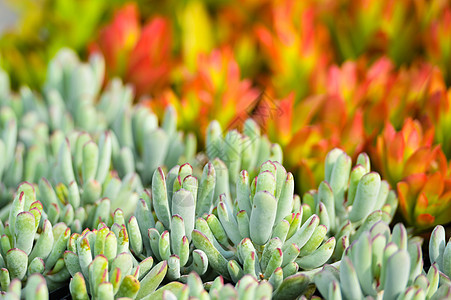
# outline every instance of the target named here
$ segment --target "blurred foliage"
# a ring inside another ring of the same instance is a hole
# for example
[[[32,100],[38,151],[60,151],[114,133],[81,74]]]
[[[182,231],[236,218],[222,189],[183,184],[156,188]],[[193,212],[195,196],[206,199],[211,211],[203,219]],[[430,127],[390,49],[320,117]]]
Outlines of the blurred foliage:
[[[5,32],[0,40],[1,67],[10,73],[13,87],[18,88],[20,84],[25,84],[35,88],[41,86],[44,80],[47,62],[54,56],[59,49],[65,46],[73,48],[81,54],[85,53],[87,44],[92,38],[101,23],[107,20],[114,9],[118,7],[119,1],[98,0],[94,1],[86,0],[22,0],[8,2],[18,14],[18,26],[9,31]]]
[[[195,132],[200,142],[210,121],[215,119],[226,129],[239,127],[246,117],[253,117],[270,139],[283,147],[286,166],[296,175],[299,192],[304,192],[318,185],[324,174],[323,157],[336,146],[353,155],[366,150],[375,166],[402,195],[401,212],[409,223],[425,228],[446,220],[449,211],[438,213],[436,203],[449,202],[448,191],[451,180],[448,166],[451,153],[451,2],[447,0],[221,0],[113,1],[64,0],[10,1],[20,15],[18,27],[0,37],[1,66],[11,75],[13,89],[17,89],[20,83],[35,88],[42,86],[47,63],[62,46],[74,48],[82,58],[99,50],[105,58],[107,75],[105,84],[114,77],[120,77],[135,88],[136,101],[142,101],[161,117],[169,104],[176,109],[179,129]],[[430,195],[429,187],[439,187],[443,194],[439,201]]]

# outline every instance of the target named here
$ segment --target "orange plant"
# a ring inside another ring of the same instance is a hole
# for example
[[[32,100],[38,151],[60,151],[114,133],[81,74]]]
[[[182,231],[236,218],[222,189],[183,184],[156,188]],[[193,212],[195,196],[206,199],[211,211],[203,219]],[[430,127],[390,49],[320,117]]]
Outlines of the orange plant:
[[[427,156],[418,157],[420,165],[427,168],[408,176],[397,184],[397,188],[399,199],[399,204],[401,212],[405,219],[410,225],[414,225],[419,229],[424,229],[432,227],[438,224],[445,224],[451,222],[451,180],[445,156],[438,145]]]

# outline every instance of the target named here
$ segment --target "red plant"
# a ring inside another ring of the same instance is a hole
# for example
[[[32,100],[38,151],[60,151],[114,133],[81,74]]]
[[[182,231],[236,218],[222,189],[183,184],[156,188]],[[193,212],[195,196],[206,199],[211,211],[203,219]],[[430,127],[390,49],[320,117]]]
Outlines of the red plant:
[[[166,18],[157,16],[150,19],[148,23],[141,28],[138,11],[135,4],[129,3],[116,12],[112,22],[100,31],[98,39],[91,46],[91,51],[101,51],[105,57],[108,76],[110,77],[118,76],[124,78],[124,80],[133,84],[138,95],[149,93],[156,93],[162,90],[168,83],[172,62],[171,51],[172,43],[170,23]]]

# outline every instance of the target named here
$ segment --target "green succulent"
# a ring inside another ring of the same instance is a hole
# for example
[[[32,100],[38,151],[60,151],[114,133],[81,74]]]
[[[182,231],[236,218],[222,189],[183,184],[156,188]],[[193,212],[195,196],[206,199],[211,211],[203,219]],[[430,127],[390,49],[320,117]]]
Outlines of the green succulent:
[[[436,226],[431,234],[429,244],[429,257],[431,265],[435,265],[440,272],[440,285],[451,286],[451,243],[446,241],[445,229],[442,225]],[[451,296],[451,289],[450,294]]]
[[[138,105],[133,107],[133,88],[126,86],[118,79],[111,80],[107,87],[101,92],[105,70],[103,58],[98,55],[91,56],[88,63],[81,63],[73,51],[63,48],[49,63],[46,82],[41,97],[24,86],[17,95],[10,92],[8,76],[4,73],[0,77],[0,105],[5,111],[5,117],[16,119],[16,130],[9,130],[7,135],[12,135],[8,142],[14,137],[9,148],[20,151],[21,158],[15,166],[15,176],[8,176],[9,180],[18,179],[12,183],[12,187],[23,180],[22,166],[33,169],[40,162],[44,162],[50,157],[48,148],[52,148],[54,155],[58,157],[60,138],[68,137],[71,143],[76,131],[88,132],[91,136],[99,136],[104,132],[110,130],[109,137],[112,149],[111,155],[114,167],[121,178],[132,172],[137,172],[146,184],[150,182],[156,168],[164,165],[171,168],[181,161],[192,161],[196,150],[196,137],[191,134],[185,134],[176,130],[177,119],[174,109],[168,108],[160,128],[155,114],[147,107]],[[32,150],[28,163],[23,162],[25,159],[23,151]],[[25,174],[28,181],[36,182],[34,174]],[[99,152],[99,158],[106,160],[104,153]]]
[[[268,160],[282,162],[283,158],[282,150],[279,144],[272,144],[265,135],[262,135],[258,124],[252,119],[247,119],[244,123],[242,133],[236,130],[228,130],[224,132],[219,122],[213,121],[208,125],[206,136],[206,146],[205,151],[209,160],[213,160],[218,157],[227,167],[227,171],[232,188],[232,190],[241,170],[247,170],[252,177],[256,175],[259,166]]]
[[[379,173],[371,172],[369,156],[363,152],[358,156],[356,166],[351,170],[352,159],[340,149],[333,149],[328,154],[325,161],[325,180],[321,182],[317,190],[312,190],[304,194],[302,201],[302,205],[304,213],[303,220],[307,219],[313,214],[319,215],[320,223],[328,228],[327,236],[335,236],[338,242],[333,258],[335,261],[339,259],[344,251],[354,239],[370,229],[372,225],[381,220],[390,223],[396,211],[398,200],[396,195],[387,182],[381,179]]]
[[[11,280],[11,281],[7,286],[7,288],[3,288],[4,283],[2,281],[2,294],[0,294],[0,299],[11,300],[15,300],[24,299],[29,300],[33,299],[40,300],[45,300],[49,299],[49,293],[46,282],[44,276],[38,273],[36,273],[29,276],[28,280],[24,288],[22,290],[22,282],[16,278]]]
[[[208,212],[212,209],[215,181],[215,168],[209,163],[204,167],[203,174],[199,182],[193,175],[193,168],[188,164],[172,168],[166,176],[160,167],[154,172],[151,191],[139,201],[135,212],[135,216],[131,217],[128,223],[128,227],[130,238],[131,249],[135,256],[141,259],[151,256],[158,261],[168,261],[168,278],[173,280],[177,279],[193,270],[202,275],[207,271],[208,259],[204,252],[200,250],[193,250],[190,246],[196,217]]]
[[[162,287],[146,297],[145,299],[162,299],[166,300],[179,299],[204,299],[208,300],[231,299],[241,299],[245,300],[250,299],[271,299],[273,290],[273,286],[266,281],[258,282],[256,279],[249,275],[244,276],[234,287],[232,284],[224,284],[224,279],[220,276],[216,277],[213,281],[204,283],[196,272],[191,272],[186,279],[186,284],[182,284],[178,282],[173,282]]]
[[[91,56],[89,63],[81,63],[78,59],[77,55],[72,50],[66,49],[62,49],[57,54],[49,63],[47,71],[47,78],[43,88],[48,104],[49,109],[50,129],[56,129],[67,128],[66,122],[73,121],[73,127],[92,132],[95,130],[106,130],[106,123],[102,115],[98,113],[95,106],[97,97],[102,85],[105,71],[105,63],[102,56],[98,55]]]
[[[52,290],[61,285],[69,278],[69,274],[66,269],[62,257],[64,251],[71,232],[69,228],[63,223],[58,223],[53,226],[48,219],[42,218],[43,212],[42,204],[37,200],[33,186],[27,183],[24,183],[19,186],[14,200],[10,209],[9,217],[5,225],[1,229],[0,249],[1,257],[0,263],[2,268],[0,272],[0,280],[3,291],[5,291],[11,280],[16,278],[24,281],[31,275],[35,273],[44,274],[50,290]]]
[[[375,299],[442,299],[451,292],[450,286],[439,287],[439,267],[434,263],[426,274],[423,270],[423,262],[421,249],[422,239],[409,237],[405,228],[400,222],[390,232],[390,227],[384,221],[377,221],[370,230],[363,233],[357,238],[345,252],[338,269],[331,266],[325,266],[323,270],[315,275],[314,281],[321,295],[327,299],[361,299],[368,297]]]
[[[52,224],[64,221],[75,232],[80,232],[87,227],[96,227],[100,219],[107,223],[115,209],[121,207],[127,216],[131,215],[135,209],[142,188],[141,181],[138,175],[134,173],[130,173],[124,176],[122,181],[111,168],[111,138],[109,133],[105,132],[100,135],[98,144],[94,142],[88,134],[74,131],[67,139],[58,131],[52,137],[50,148],[55,149],[43,156],[47,161],[47,168],[40,167],[39,171],[34,173],[32,182],[40,182],[33,188],[36,188],[37,197],[43,205],[45,218],[50,220]],[[3,220],[7,219],[11,204],[7,204],[0,212]],[[42,162],[39,158],[34,166],[41,166]],[[37,174],[45,177],[38,178]],[[52,152],[58,154],[53,157]]]
[[[9,202],[13,195],[16,187],[21,182],[24,175],[24,164],[25,148],[24,144],[17,140],[18,128],[18,121],[13,111],[8,107],[2,107],[0,110],[0,154],[2,157],[2,161],[0,164],[0,202],[2,206]]]
[[[176,129],[177,121],[175,110],[170,107],[166,109],[165,115],[160,128],[156,115],[147,107],[138,105],[133,107],[133,89],[129,86],[124,86],[120,79],[113,79],[105,90],[99,95],[100,89],[105,72],[103,59],[95,55],[91,57],[89,64],[80,63],[74,53],[66,49],[60,51],[49,65],[47,82],[44,89],[48,103],[49,117],[55,117],[49,121],[56,124],[55,128],[65,128],[65,114],[75,121],[72,127],[93,133],[111,129],[112,131],[113,163],[121,178],[132,172],[137,172],[145,184],[150,183],[154,171],[159,167],[164,165],[170,169],[182,160],[187,161],[192,160],[196,151],[196,140],[194,135],[190,134],[185,135]]]
[[[68,138],[60,137],[61,144],[50,175],[50,181],[42,177],[39,181],[39,198],[42,202],[49,217],[53,222],[63,221],[76,232],[80,232],[87,227],[95,228],[100,220],[107,223],[112,213],[119,207],[123,210],[127,217],[133,213],[139,196],[143,189],[138,175],[134,173],[126,174],[121,180],[114,171],[109,171],[112,167],[111,159],[112,155],[112,149],[111,134],[107,131],[100,135],[98,144],[93,141],[88,133],[80,132],[75,132]]]
[[[195,136],[191,134],[186,135],[176,130],[177,118],[175,111],[172,107],[167,107],[161,127],[158,126],[158,120],[155,114],[145,107],[138,105],[133,108],[127,107],[122,111],[115,115],[115,120],[111,127],[117,138],[113,146],[113,163],[119,174],[122,175],[132,172],[137,172],[142,178],[143,184],[147,185],[151,182],[153,174],[158,167],[166,166],[169,170],[181,162],[189,162],[194,160],[197,144]]]
[[[216,208],[209,214],[205,214],[196,220],[195,229],[192,234],[194,246],[205,253],[208,259],[208,263],[215,272],[227,279],[237,283],[246,273],[258,280],[269,280],[279,298],[293,298],[301,295],[308,283],[309,277],[299,272],[299,270],[311,270],[322,266],[331,256],[335,247],[335,238],[325,239],[327,230],[325,226],[319,224],[319,217],[313,214],[306,222],[302,222],[302,209],[299,197],[294,195],[294,180],[292,175],[285,170],[279,162],[266,161],[260,168],[259,174],[251,181],[247,171],[241,171],[236,184],[236,199],[228,198],[225,193],[220,194]],[[289,296],[290,288],[296,285],[300,288],[293,288]]]
[[[110,228],[104,223],[100,223],[97,230],[85,230],[80,234],[73,234],[68,243],[68,249],[64,254],[64,262],[72,278],[70,284],[71,295],[75,299],[89,299],[89,295],[94,298],[109,299],[125,297],[133,299],[141,299],[146,295],[154,291],[164,279],[167,272],[167,262],[163,261],[153,267],[153,258],[149,257],[138,263],[134,258],[129,249],[129,238],[124,222],[123,213],[117,209],[114,218],[114,223]]]

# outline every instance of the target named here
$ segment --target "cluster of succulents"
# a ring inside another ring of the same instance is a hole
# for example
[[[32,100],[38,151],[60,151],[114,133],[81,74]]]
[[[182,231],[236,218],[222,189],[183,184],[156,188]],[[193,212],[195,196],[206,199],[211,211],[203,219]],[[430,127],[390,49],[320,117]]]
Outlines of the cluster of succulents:
[[[391,231],[387,223],[380,221],[372,226],[370,230],[359,236],[351,246],[347,248],[346,252],[341,261],[338,269],[331,266],[327,266],[315,276],[315,283],[322,296],[328,299],[360,299],[368,297],[387,299],[443,299],[451,290],[451,286],[440,280],[439,269],[436,264],[432,265],[427,273],[423,270],[423,262],[421,248],[422,239],[409,237],[405,228],[401,223],[396,224]]]
[[[8,107],[10,116],[19,120],[19,129],[31,118],[49,133],[34,136],[30,127],[16,133],[23,144],[26,158],[33,151],[34,157],[27,161],[35,167],[27,173],[29,182],[20,183],[11,202],[5,205],[1,241],[2,273],[2,291],[11,293],[17,290],[16,284],[25,284],[25,291],[39,288],[39,293],[51,292],[66,285],[74,299],[127,297],[139,299],[160,296],[166,299],[190,297],[221,299],[225,297],[289,299],[313,293],[314,279],[326,264],[339,265],[350,241],[363,235],[379,220],[390,221],[397,206],[397,198],[377,173],[371,171],[368,155],[360,155],[351,173],[351,158],[336,148],[326,158],[325,181],[302,197],[295,194],[295,177],[282,166],[282,150],[278,144],[271,144],[254,119],[245,120],[242,132],[232,129],[224,132],[218,122],[211,122],[206,133],[207,146],[204,153],[196,154],[196,141],[176,131],[176,113],[169,107],[160,129],[156,116],[146,107],[132,105],[128,88],[116,81],[102,92],[99,85],[103,70],[101,58],[97,57],[88,64],[78,62],[70,51],[64,50],[51,62],[43,100],[28,91],[20,95],[45,115],[31,111],[25,112],[12,100],[4,102],[5,112]],[[81,111],[100,119],[99,123],[89,123],[80,116]],[[115,103],[115,109],[105,106],[107,99]],[[189,157],[193,163],[180,164]],[[45,278],[45,289],[38,281]],[[38,168],[45,161],[48,167]]]
[[[213,121],[208,125],[206,136],[206,152],[208,159],[212,160],[218,158],[225,163],[229,171],[229,180],[235,185],[239,171],[244,169],[254,174],[256,170],[262,163],[269,160],[283,163],[283,154],[280,145],[271,143],[265,135],[262,135],[258,124],[251,117],[243,122],[243,129],[241,134],[238,130],[228,130],[223,137],[224,132],[219,122]],[[235,123],[239,123],[238,119]]]
[[[29,277],[26,285],[22,289],[22,284],[20,280],[16,278],[10,281],[6,287],[2,287],[2,293],[0,296],[1,299],[29,299],[44,300],[48,299],[48,290],[45,279],[42,275],[38,273],[34,273]]]
[[[25,82],[35,88],[45,87],[43,93],[47,107],[37,103],[29,89],[21,88],[20,101],[12,101],[16,118],[12,118],[8,108],[2,111],[1,136],[8,159],[0,169],[0,200],[8,202],[21,179],[30,180],[36,164],[44,158],[43,151],[32,133],[43,135],[58,129],[67,134],[74,129],[91,132],[110,129],[113,133],[113,166],[121,178],[134,170],[145,184],[149,184],[154,171],[163,163],[170,169],[179,163],[190,162],[194,167],[196,148],[208,139],[207,129],[231,128],[252,116],[269,138],[262,137],[263,151],[270,147],[270,160],[284,159],[284,164],[297,178],[296,192],[302,194],[317,186],[324,178],[324,158],[331,149],[341,148],[355,159],[360,152],[367,152],[374,164],[374,168],[394,187],[400,182],[401,212],[405,221],[419,230],[430,230],[436,225],[449,222],[450,202],[445,184],[451,179],[440,156],[445,155],[446,165],[451,155],[450,115],[451,49],[449,38],[451,30],[451,6],[449,1],[408,0],[395,3],[387,0],[359,2],[344,0],[334,4],[329,1],[276,1],[232,0],[216,2],[207,0],[171,1],[156,4],[143,1],[85,1],[81,4],[73,0],[62,3],[46,0],[37,4],[22,0],[20,30],[13,30],[0,37],[0,65],[10,72],[15,89]],[[207,151],[208,158],[219,157],[229,168],[239,166],[253,173],[268,155],[260,152],[257,159],[229,165],[247,146],[247,137],[238,145],[237,133],[230,133],[220,154]],[[434,197],[417,192],[434,184],[440,191],[440,202],[447,202],[446,209],[440,210]],[[75,53],[57,51],[64,46],[72,47],[80,54],[94,54],[89,64],[79,64]],[[0,94],[7,90],[6,75],[2,72]],[[33,145],[33,155],[24,158],[25,148]],[[244,127],[243,134],[253,141],[252,133]],[[123,85],[114,77],[119,76],[133,87]],[[98,92],[105,83],[108,87],[99,99]],[[71,11],[76,9],[83,18],[73,18]],[[8,102],[10,97],[1,94],[1,103]],[[142,103],[131,109],[131,102],[136,100]],[[160,128],[156,121],[165,115]],[[132,89],[141,97],[134,100]],[[12,139],[18,129],[20,139]],[[438,167],[426,168],[437,163]]]
[[[117,209],[114,217],[113,224],[110,229],[105,223],[99,223],[98,229],[93,231],[86,229],[80,234],[73,234],[67,244],[67,249],[64,253],[64,263],[71,277],[69,288],[73,299],[87,299],[89,294],[92,298],[110,299],[124,297],[141,299],[156,289],[165,277],[168,268],[166,260],[153,266],[153,258],[149,257],[138,263],[131,254],[129,244],[133,242],[133,236],[129,236],[125,227],[123,213]]]
[[[294,180],[279,162],[271,162],[270,158],[282,161],[280,146],[270,144],[254,121],[248,120],[242,133],[232,129],[222,138],[222,129],[214,122],[207,139],[218,149],[227,149],[216,153],[211,149],[196,156],[196,139],[176,130],[177,122],[175,110],[168,108],[160,129],[157,117],[145,106],[132,106],[132,91],[117,80],[101,91],[104,66],[101,56],[94,56],[88,64],[82,63],[70,50],[62,50],[49,65],[48,78],[41,97],[24,87],[18,96],[9,91],[7,76],[3,78],[2,110],[5,121],[5,153],[23,152],[11,166],[17,181],[8,183],[1,215],[2,223],[1,254],[2,270],[1,287],[6,296],[14,294],[23,283],[26,291],[39,288],[39,296],[68,285],[71,294],[75,299],[125,297],[142,299],[162,286],[168,289],[173,285],[167,280],[189,282],[199,278],[188,274],[193,271],[204,279],[213,279],[222,274],[227,281],[232,275],[211,256],[211,250],[198,245],[202,224],[208,226],[215,217],[219,230],[225,233],[220,221],[225,222],[229,235],[238,236],[223,218],[226,200],[236,226],[233,202],[243,202],[249,210],[249,217],[244,210],[237,216],[248,223],[246,239],[253,238],[260,222],[251,216],[250,201],[234,200],[252,192],[247,171],[240,172],[241,168],[249,168],[251,174],[259,171],[261,184],[254,184],[255,203],[272,189],[272,202],[279,198],[286,203],[280,214],[287,218],[296,210],[298,217],[291,221],[290,238],[300,228],[300,199],[293,204]],[[271,294],[277,281],[283,280],[282,272],[268,269],[282,269],[282,261],[271,262],[265,272],[269,274],[261,285],[266,297]],[[298,267],[293,256],[286,271],[285,277],[296,274]],[[230,265],[237,264],[238,252],[235,248],[233,257],[229,255]],[[276,284],[278,289],[294,282],[286,280]],[[242,153],[245,159],[236,165],[233,160]],[[223,283],[216,280],[217,295]],[[226,245],[228,236],[223,236],[220,242]],[[239,249],[241,240],[232,239]],[[178,164],[191,159],[193,164]],[[238,287],[229,293],[241,293]],[[242,143],[252,143],[247,150]],[[45,288],[40,286],[42,277],[45,281]],[[297,275],[305,283],[307,277]],[[169,169],[166,177],[162,169]],[[212,213],[219,211],[218,218]],[[203,165],[205,159],[212,161]],[[235,277],[234,283],[242,278]]]
[[[339,5],[319,1],[241,1],[241,10],[234,0],[215,5],[212,1],[190,0],[174,6],[172,20],[163,4],[142,27],[137,4],[128,4],[114,14],[113,21],[92,36],[98,37],[89,47],[89,60],[83,63],[72,49],[50,50],[46,79],[36,91],[24,86],[15,93],[16,80],[0,69],[0,213],[0,299],[49,299],[62,290],[75,299],[308,299],[442,299],[451,297],[451,243],[446,243],[445,224],[451,222],[451,174],[449,170],[451,154],[449,45],[446,40],[451,27],[451,8],[447,3],[418,0],[412,9],[405,2],[369,1],[365,4],[344,1]],[[422,250],[423,238],[416,235],[436,226],[429,239],[429,268]],[[88,18],[88,31],[101,20],[101,0]],[[343,7],[354,6],[348,22],[342,21]],[[69,10],[71,1],[55,10]],[[414,49],[411,56],[402,55],[408,47]],[[392,220],[406,221],[390,227]],[[86,44],[87,36],[77,37]],[[420,59],[423,52],[429,60]]]

